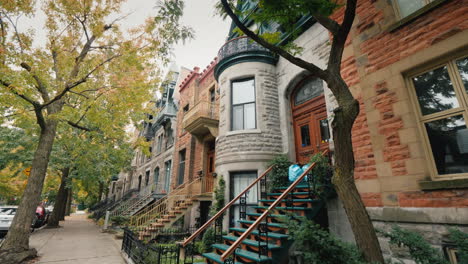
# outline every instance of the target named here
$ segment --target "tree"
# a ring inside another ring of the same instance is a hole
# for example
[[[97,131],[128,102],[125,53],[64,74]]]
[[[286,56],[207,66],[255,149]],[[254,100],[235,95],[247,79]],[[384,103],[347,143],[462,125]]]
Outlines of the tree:
[[[258,4],[260,9],[249,17],[259,25],[277,21],[286,32],[297,35],[297,29],[293,27],[295,21],[302,16],[309,14],[320,24],[329,31],[331,38],[331,46],[328,60],[325,70],[295,55],[302,50],[291,42],[285,45],[277,45],[280,35],[276,32],[269,32],[262,34],[254,32],[241,22],[238,16],[247,15],[235,8],[238,1],[230,0],[219,0],[218,8],[223,15],[228,15],[233,21],[239,30],[256,42],[290,62],[308,71],[310,75],[325,81],[336,99],[338,106],[334,111],[332,124],[335,149],[335,166],[332,180],[339,197],[342,201],[353,231],[358,248],[363,252],[367,261],[383,263],[383,259],[378,240],[371,221],[354,182],[354,159],[351,134],[354,122],[359,113],[359,103],[353,96],[348,86],[341,76],[340,70],[344,47],[355,17],[357,0],[347,0],[344,7],[336,2],[344,1],[317,0],[289,0],[279,1],[259,0]],[[344,8],[344,15],[341,24],[330,18],[331,14],[339,8]]]
[[[118,27],[122,17],[112,20],[112,15],[119,13],[123,0],[108,1],[104,0],[55,1],[42,0],[43,10],[47,18],[43,29],[47,32],[47,43],[39,46],[33,44],[34,35],[29,31],[21,32],[17,24],[21,15],[34,16],[38,11],[34,8],[35,1],[0,1],[0,106],[12,119],[14,126],[36,123],[38,139],[32,162],[32,169],[22,199],[7,236],[0,250],[0,263],[17,263],[36,254],[35,250],[29,248],[29,228],[33,220],[34,211],[39,201],[52,149],[59,124],[66,124],[85,131],[105,131],[113,128],[113,124],[103,124],[96,127],[85,127],[86,120],[93,124],[99,124],[99,119],[107,114],[95,111],[92,116],[93,103],[99,103],[112,110],[128,114],[121,122],[128,122],[147,96],[156,79],[154,72],[158,64],[167,59],[172,44],[180,39],[190,36],[191,32],[177,23],[183,6],[179,1],[164,0],[174,9],[161,8],[155,18],[147,20],[144,25],[125,34]],[[5,113],[0,121],[4,121]]]

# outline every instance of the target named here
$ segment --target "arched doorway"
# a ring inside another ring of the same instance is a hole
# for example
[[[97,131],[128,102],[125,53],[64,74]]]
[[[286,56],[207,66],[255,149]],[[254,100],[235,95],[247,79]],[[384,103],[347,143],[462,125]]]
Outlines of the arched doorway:
[[[294,90],[291,97],[291,102],[296,153],[296,158],[297,162],[304,164],[308,162],[311,156],[328,148],[330,136],[324,93],[323,92],[323,80],[312,78],[306,78],[300,82]]]

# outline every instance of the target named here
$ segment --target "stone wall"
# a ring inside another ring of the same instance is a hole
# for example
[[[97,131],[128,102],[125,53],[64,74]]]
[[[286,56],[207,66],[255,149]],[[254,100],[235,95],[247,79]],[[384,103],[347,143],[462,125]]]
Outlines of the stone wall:
[[[275,155],[282,152],[282,138],[279,117],[278,96],[276,76],[274,67],[268,64],[256,62],[247,62],[232,66],[224,71],[220,76],[220,115],[219,136],[216,142],[216,165],[233,162],[239,162],[249,160],[268,161]],[[230,131],[231,121],[231,81],[249,77],[255,77],[256,103],[256,129],[236,131]]]

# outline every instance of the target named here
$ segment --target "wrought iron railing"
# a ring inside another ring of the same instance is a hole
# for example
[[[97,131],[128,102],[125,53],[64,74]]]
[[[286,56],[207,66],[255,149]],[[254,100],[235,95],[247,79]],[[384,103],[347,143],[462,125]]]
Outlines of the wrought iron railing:
[[[124,228],[124,235],[122,245],[122,251],[136,264],[171,264],[188,263],[180,260],[180,247],[177,245],[159,245],[150,243],[150,244],[145,243],[139,240],[138,239],[137,235],[127,228]]]
[[[246,219],[246,211],[247,201],[248,195],[252,188],[256,188],[260,185],[261,196],[265,195],[266,197],[268,184],[267,175],[273,170],[273,165],[266,170],[256,179],[247,187],[232,200],[227,204],[210,219],[189,237],[182,242],[182,247],[187,248],[193,248],[193,244],[194,240],[201,236],[207,228],[214,224],[214,234],[216,242],[222,242],[223,230],[223,216],[228,209],[230,209],[239,200],[240,216],[241,219]]]
[[[292,198],[291,193],[299,183],[306,179],[309,190],[309,197],[312,199],[316,198],[317,190],[318,187],[322,187],[317,184],[317,179],[311,173],[314,167],[318,164],[315,161],[275,200],[237,240],[221,255],[221,260],[226,262],[235,261],[235,251],[252,232],[257,228],[260,236],[268,238],[264,241],[258,240],[259,256],[269,256],[268,237],[268,218],[271,212],[284,200],[290,205],[285,207],[292,207]],[[329,151],[327,150],[322,153],[322,155],[326,155]]]
[[[225,43],[221,48],[218,53],[218,60],[220,63],[223,59],[239,54],[249,52],[263,52],[269,54],[273,57],[276,56],[270,51],[259,44],[253,41],[246,36],[240,36],[242,37],[235,38]]]

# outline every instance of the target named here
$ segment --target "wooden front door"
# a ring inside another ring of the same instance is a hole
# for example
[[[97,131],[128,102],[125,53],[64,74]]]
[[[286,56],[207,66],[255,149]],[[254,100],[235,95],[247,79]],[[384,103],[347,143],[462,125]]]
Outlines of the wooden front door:
[[[297,163],[303,164],[308,163],[311,157],[311,156],[328,148],[330,136],[325,102],[325,98],[323,92],[323,85],[322,81],[315,79],[306,79],[300,83],[294,92],[291,99],[294,134],[295,138],[296,156]]]
[[[206,167],[206,171],[207,171],[206,175],[205,184],[205,192],[212,192],[213,190],[214,184],[214,180],[213,173],[215,173],[215,151],[216,150],[212,149],[207,152],[207,156],[206,163],[207,161]]]

